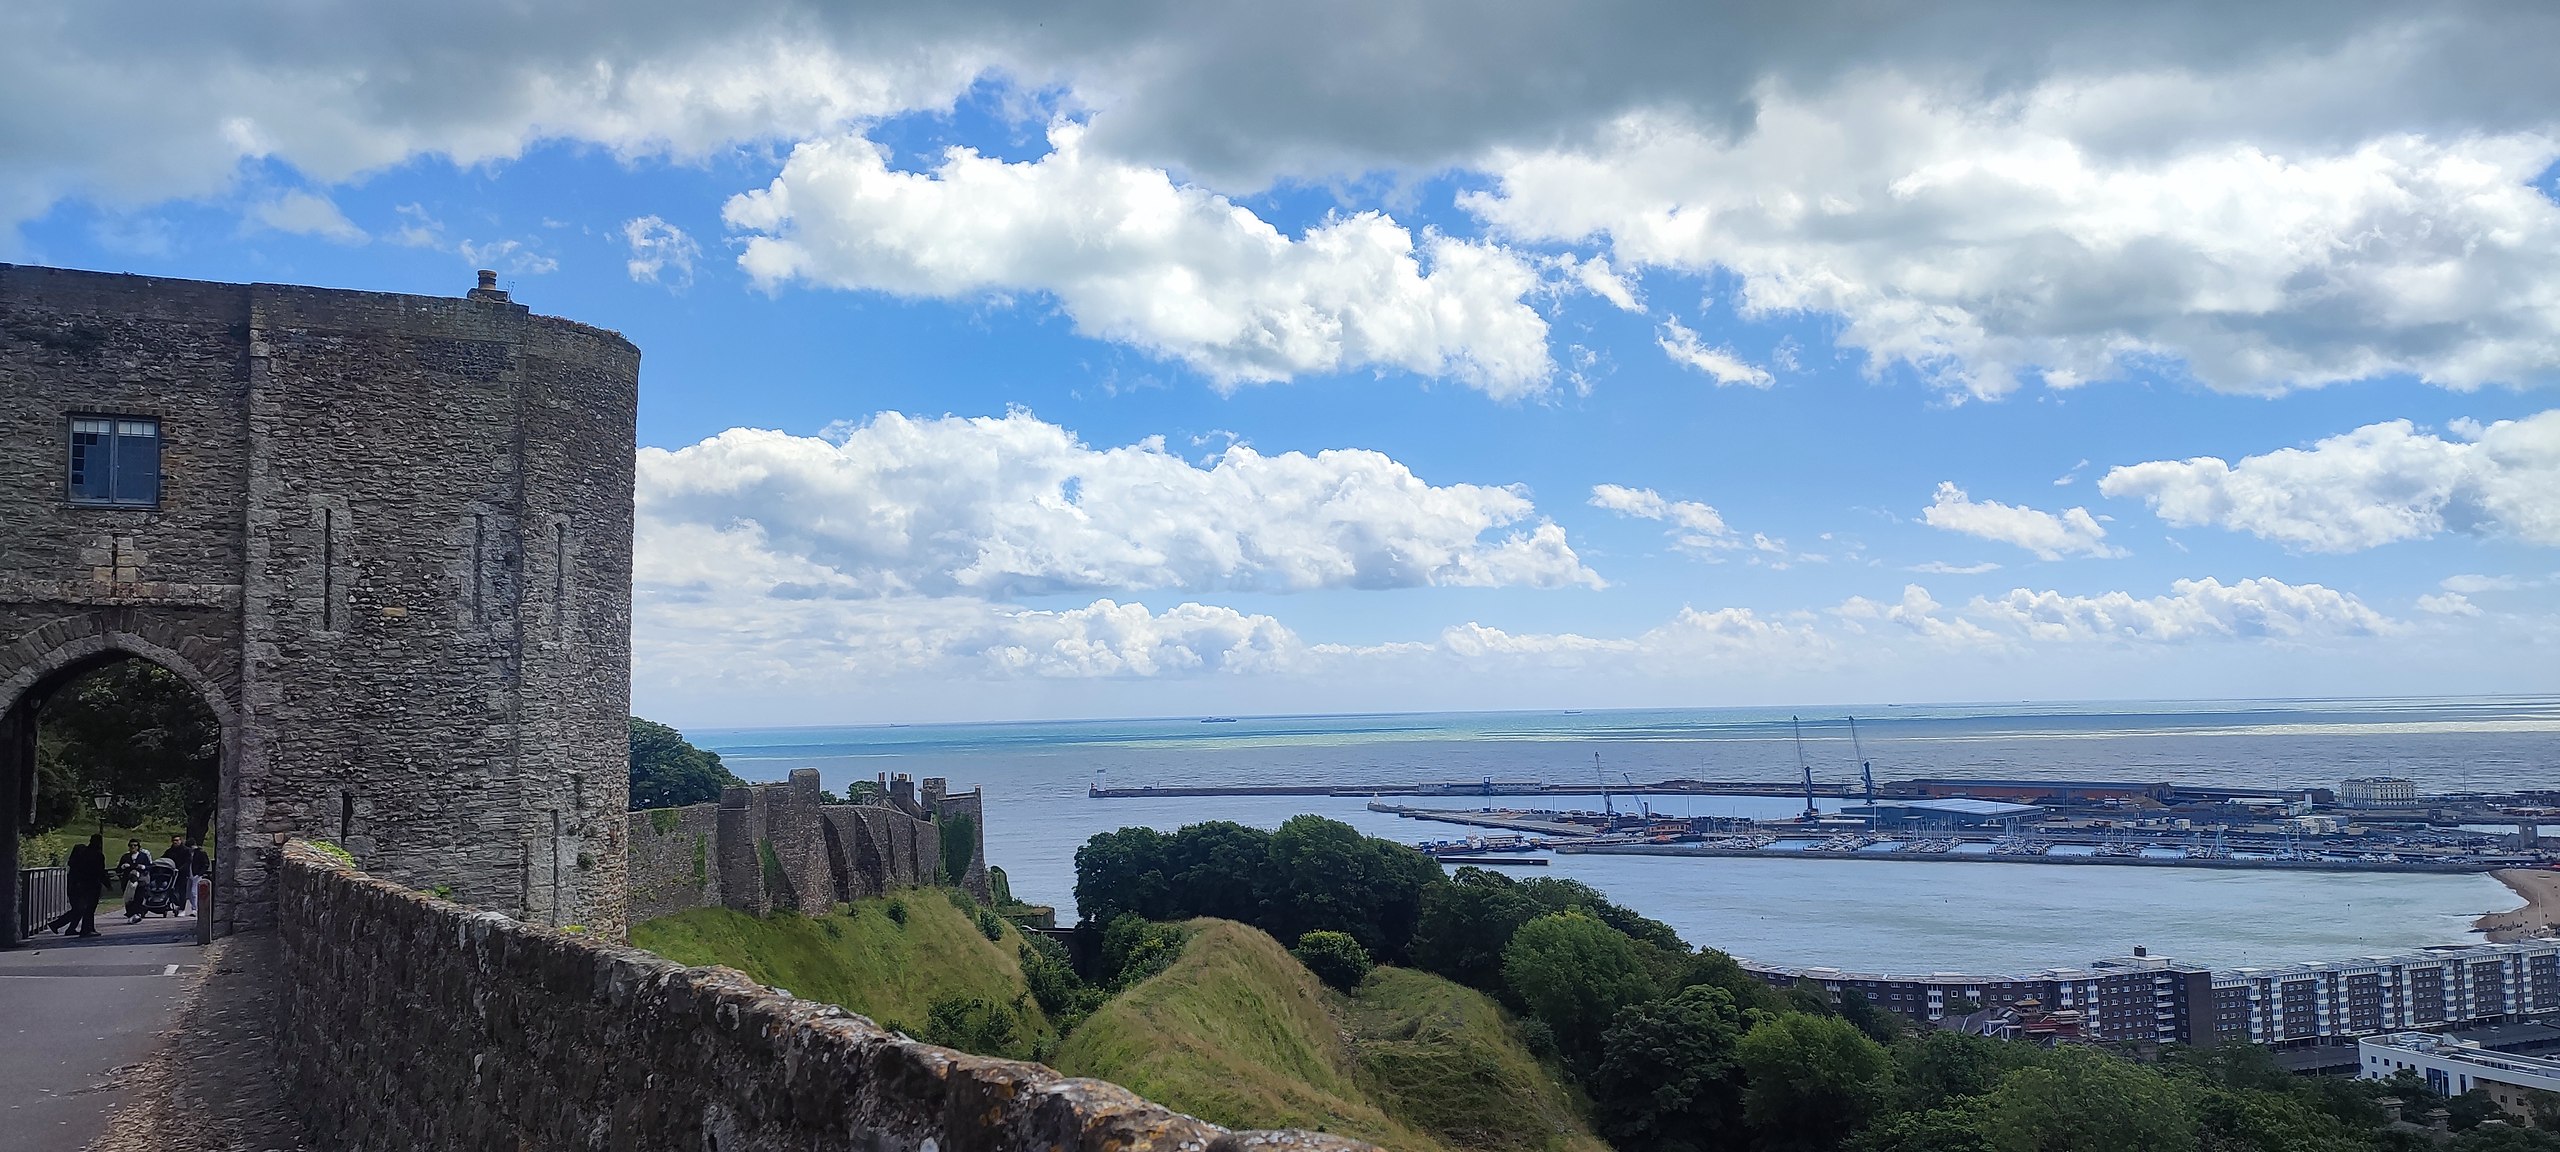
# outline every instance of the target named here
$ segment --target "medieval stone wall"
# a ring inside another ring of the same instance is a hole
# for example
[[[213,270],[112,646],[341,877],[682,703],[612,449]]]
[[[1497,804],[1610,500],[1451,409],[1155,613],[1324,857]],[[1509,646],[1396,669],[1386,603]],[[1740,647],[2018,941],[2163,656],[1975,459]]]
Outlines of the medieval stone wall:
[[[534,315],[491,288],[445,299],[269,285],[229,285],[0,265],[0,554],[0,812],[28,804],[36,712],[46,694],[86,667],[125,655],[155,660],[195,684],[225,725],[215,907],[226,927],[268,920],[267,850],[283,835],[333,839],[385,874],[520,916],[617,932],[623,921],[633,447],[638,352],[618,335]],[[163,477],[156,507],[73,504],[63,481],[70,419],[87,415],[159,420]]]
[[[969,1056],[910,1041],[839,1009],[793,998],[725,969],[690,969],[636,950],[457,906],[355,873],[309,847],[293,843],[278,853],[282,1077],[318,1146],[364,1152],[419,1149],[716,1149],[720,1152],[991,1152],[1020,1149],[1138,1152],[1350,1151],[1364,1146],[1310,1133],[1233,1133],[1163,1109],[1105,1082],[1064,1078],[1040,1065]]]
[[[701,804],[679,808],[633,813],[629,822],[627,858],[629,922],[634,924],[694,907],[720,904],[720,879],[711,845],[717,833],[717,804]]]
[[[823,804],[819,773],[800,768],[784,783],[729,787],[717,802],[628,814],[626,834],[633,923],[698,906],[723,906],[757,916],[781,909],[821,915],[837,904],[954,879],[941,876],[942,836],[948,820],[966,816],[971,846],[971,866],[955,883],[983,900],[990,894],[984,860],[983,806],[978,791],[948,795],[937,778],[925,795],[885,790],[871,802],[846,805]]]

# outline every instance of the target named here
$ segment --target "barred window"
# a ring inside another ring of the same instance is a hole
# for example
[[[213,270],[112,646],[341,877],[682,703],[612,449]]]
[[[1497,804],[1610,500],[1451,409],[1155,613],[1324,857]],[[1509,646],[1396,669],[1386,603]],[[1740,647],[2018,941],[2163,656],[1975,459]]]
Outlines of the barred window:
[[[70,420],[67,466],[67,494],[72,503],[132,507],[156,507],[160,499],[160,449],[159,422],[151,419],[96,417],[80,417]]]

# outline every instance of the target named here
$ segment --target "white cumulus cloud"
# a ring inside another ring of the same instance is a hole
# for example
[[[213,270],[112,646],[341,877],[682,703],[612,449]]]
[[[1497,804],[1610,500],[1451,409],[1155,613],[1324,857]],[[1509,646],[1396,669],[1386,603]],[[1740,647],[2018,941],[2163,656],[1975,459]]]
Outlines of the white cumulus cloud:
[[[2247,578],[2227,585],[2211,577],[2174,581],[2170,594],[2145,598],[2118,591],[2091,596],[2017,588],[2000,597],[1977,597],[1966,606],[1965,614],[1988,627],[2040,642],[2109,641],[2168,643],[2220,639],[2287,640],[2384,634],[2397,626],[2353,595],[2315,584],[2291,584],[2270,578]]]
[[[1841,341],[1866,349],[1871,368],[1906,365],[1962,393],[1995,397],[2030,375],[2066,387],[2169,359],[2214,389],[2259,393],[2405,372],[2454,388],[2548,381],[2560,370],[2560,206],[2532,185],[2560,152],[2551,132],[2344,135],[2271,147],[2274,134],[2236,137],[2199,116],[2282,90],[2271,75],[2230,83],[2174,70],[2059,77],[1996,99],[1975,99],[1883,73],[1817,90],[1764,86],[1747,127],[1663,110],[1632,110],[1576,143],[1495,149],[1486,162],[1498,184],[1462,201],[1503,234],[1546,242],[1604,241],[1618,267],[1726,271],[1740,278],[1747,317],[1819,312],[1842,317]]]
[[[736,537],[735,546],[764,547],[809,567],[779,583],[804,596],[968,595],[998,597],[1105,589],[1266,590],[1440,586],[1601,586],[1555,524],[1538,519],[1530,497],[1512,487],[1427,483],[1391,457],[1364,449],[1266,455],[1238,443],[1203,468],[1169,452],[1155,439],[1109,449],[1090,447],[1065,429],[1019,411],[997,418],[915,418],[888,412],[820,438],[738,428],[679,450],[643,449],[638,464],[642,536],[691,534],[691,545],[654,550],[666,564],[697,564],[710,535]]]
[[[2084,507],[2074,507],[2057,514],[2023,506],[2014,506],[1992,501],[1975,501],[1953,482],[1943,482],[1937,487],[1932,505],[1923,511],[1923,521],[1933,527],[2018,546],[2049,562],[2071,556],[2106,558],[2125,556],[2125,550],[2105,543],[2106,529]]]
[[[1889,603],[1853,596],[1832,610],[1853,629],[1864,631],[1863,624],[1870,621],[1893,624],[1931,641],[1959,645],[1983,645],[2000,643],[1999,637],[1970,620],[1939,615],[1943,607],[1919,584],[1906,585],[1899,601]]]
[[[734,198],[724,213],[731,225],[754,233],[740,262],[767,285],[795,281],[943,299],[1022,291],[1047,292],[1090,335],[1134,344],[1186,362],[1228,385],[1363,368],[1402,368],[1425,376],[1457,378],[1500,399],[1522,398],[1547,389],[1553,370],[1545,320],[1522,299],[1541,283],[1531,262],[1504,249],[1426,232],[1420,239],[1378,211],[1333,217],[1293,239],[1221,195],[1173,180],[1166,172],[1089,155],[1081,146],[1081,126],[1053,127],[1051,154],[1018,164],[955,148],[929,174],[894,170],[880,147],[858,136],[801,144],[769,187]]]
[[[2347,552],[2449,532],[2510,538],[2538,545],[2560,545],[2560,410],[2484,426],[2460,424],[2450,438],[2420,431],[2406,419],[2375,424],[2319,441],[2308,449],[2288,448],[2230,463],[2213,456],[2115,467],[2099,483],[2109,497],[2144,499],[2163,520],[2177,526],[2212,526],[2254,534],[2303,552]]]

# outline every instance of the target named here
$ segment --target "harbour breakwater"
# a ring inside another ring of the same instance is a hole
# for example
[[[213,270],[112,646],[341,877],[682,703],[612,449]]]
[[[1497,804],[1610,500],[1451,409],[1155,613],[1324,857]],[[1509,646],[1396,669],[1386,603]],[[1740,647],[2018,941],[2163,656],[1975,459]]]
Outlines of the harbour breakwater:
[[[2473,874],[2517,867],[2516,861],[2480,861],[2240,858],[2070,855],[1980,852],[1836,851],[1760,848],[1728,848],[1683,844],[1590,844],[1560,843],[1545,846],[1560,854],[1624,855],[1805,860],[1876,860],[1916,862],[2072,865],[2100,867],[2158,867],[2251,870],[2399,873]]]

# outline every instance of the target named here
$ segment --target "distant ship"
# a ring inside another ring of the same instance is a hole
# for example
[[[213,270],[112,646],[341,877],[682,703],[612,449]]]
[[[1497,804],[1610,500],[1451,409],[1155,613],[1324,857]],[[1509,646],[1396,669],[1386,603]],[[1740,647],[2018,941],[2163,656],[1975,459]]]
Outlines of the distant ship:
[[[1237,722],[1236,718],[1230,717],[1208,717],[1200,719],[1199,723],[1233,723]]]

